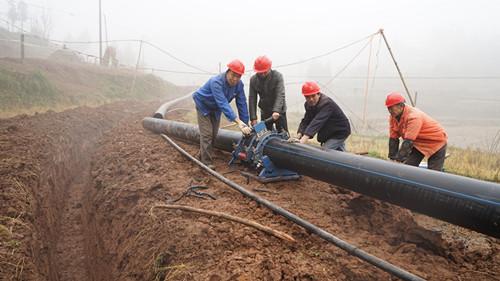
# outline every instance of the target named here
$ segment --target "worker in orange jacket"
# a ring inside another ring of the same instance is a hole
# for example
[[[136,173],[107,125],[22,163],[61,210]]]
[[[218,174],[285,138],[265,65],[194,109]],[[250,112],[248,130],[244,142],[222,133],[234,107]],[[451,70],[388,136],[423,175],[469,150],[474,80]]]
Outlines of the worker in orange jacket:
[[[390,130],[389,149],[389,159],[414,166],[418,166],[424,157],[428,157],[428,169],[442,171],[446,155],[447,139],[447,135],[442,126],[436,121],[423,112],[418,109],[405,104],[405,98],[399,93],[393,92],[388,94],[385,103],[391,116],[389,119]],[[404,140],[399,148],[399,138]]]

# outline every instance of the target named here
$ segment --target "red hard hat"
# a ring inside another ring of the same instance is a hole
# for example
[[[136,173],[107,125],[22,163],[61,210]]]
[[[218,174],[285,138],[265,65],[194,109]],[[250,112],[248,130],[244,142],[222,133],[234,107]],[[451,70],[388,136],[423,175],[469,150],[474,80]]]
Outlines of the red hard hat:
[[[309,82],[305,82],[302,87],[302,93],[304,96],[308,96],[316,94],[320,92],[320,88],[318,84],[317,83],[312,81],[307,81]]]
[[[385,103],[386,107],[390,107],[397,104],[402,103],[406,102],[405,101],[404,97],[398,92],[392,92],[387,95]]]
[[[230,70],[240,75],[243,75],[245,71],[245,67],[243,63],[240,60],[236,59],[234,60],[232,60],[227,66]]]
[[[262,73],[267,71],[271,68],[272,64],[271,60],[265,56],[260,56],[255,60],[254,65],[254,69],[256,73]]]

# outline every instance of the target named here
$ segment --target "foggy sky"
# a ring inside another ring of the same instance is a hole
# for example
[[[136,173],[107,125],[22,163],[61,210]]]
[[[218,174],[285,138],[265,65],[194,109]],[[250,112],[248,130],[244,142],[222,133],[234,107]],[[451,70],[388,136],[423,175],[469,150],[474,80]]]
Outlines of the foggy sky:
[[[268,55],[276,65],[290,62],[320,54],[375,32],[383,27],[404,73],[422,75],[500,75],[500,20],[498,16],[500,1],[314,1],[205,1],[201,0],[161,1],[102,0],[102,11],[106,15],[108,39],[143,39],[153,42],[184,60],[209,71],[217,71],[219,62],[226,63],[233,58],[240,58],[249,69],[255,57],[264,54]],[[98,40],[98,1],[27,0],[29,12],[34,13],[39,12],[41,6],[48,7],[53,21],[52,39],[83,39]],[[145,60],[148,65],[162,68],[190,70],[153,50],[145,49]],[[2,12],[7,12],[7,1],[3,0],[0,7]],[[338,59],[338,55],[332,54],[321,62]],[[330,67],[335,68],[335,60]]]
[[[102,11],[106,16],[108,39],[143,39],[158,45],[179,58],[210,72],[218,72],[219,62],[224,67],[232,58],[240,58],[250,70],[255,58],[265,54],[273,60],[273,65],[285,64],[324,53],[369,35],[383,28],[404,75],[408,77],[408,85],[412,93],[418,90],[423,107],[431,113],[446,117],[435,101],[455,103],[460,111],[473,115],[479,110],[487,113],[489,118],[500,121],[500,79],[466,80],[411,79],[411,77],[441,77],[460,76],[470,77],[493,76],[500,77],[500,2],[492,0],[466,1],[395,0],[367,1],[261,1],[205,1],[199,0],[161,1],[102,0]],[[30,14],[40,12],[40,6],[48,7],[53,23],[51,38],[62,40],[98,40],[98,1],[44,0],[26,0]],[[299,90],[300,82],[311,79],[325,82],[346,65],[365,43],[361,43],[347,49],[307,63],[280,69],[287,83],[287,99],[296,104],[301,104]],[[330,87],[359,114],[365,90],[365,80],[346,80],[341,77],[367,76],[368,47]],[[385,118],[386,112],[382,105],[385,94],[390,91],[403,91],[402,83],[395,78],[372,82],[369,94],[369,113],[378,118]],[[372,46],[371,73],[376,75],[396,77],[397,73],[384,45],[379,50],[379,37],[375,37]],[[185,71],[196,71],[147,46],[143,50],[143,63],[148,67]],[[202,84],[211,76],[161,73],[163,78],[179,84]],[[122,63],[133,65],[137,57],[138,43],[116,45]],[[97,45],[68,45],[69,47],[98,55]],[[0,17],[7,18],[7,0],[0,0]],[[479,97],[484,101],[477,104],[467,103]],[[242,78],[247,85],[249,75]]]

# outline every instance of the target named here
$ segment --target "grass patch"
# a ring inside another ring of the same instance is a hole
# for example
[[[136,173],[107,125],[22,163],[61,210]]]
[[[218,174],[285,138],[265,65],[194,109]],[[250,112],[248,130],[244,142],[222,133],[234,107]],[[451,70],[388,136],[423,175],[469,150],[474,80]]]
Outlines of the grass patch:
[[[57,98],[60,94],[51,82],[45,77],[43,73],[37,70],[26,73],[21,73],[0,69],[0,110],[7,110],[13,107],[51,106],[54,105],[57,100]]]
[[[147,74],[120,69],[105,68],[88,65],[76,65],[50,61],[35,61],[24,64],[0,64],[0,118],[6,118],[21,114],[33,114],[37,112],[44,112],[49,110],[60,111],[80,106],[98,106],[108,103],[121,100],[129,100],[146,101],[156,99],[162,99],[179,94],[182,90],[174,85],[151,74]]]

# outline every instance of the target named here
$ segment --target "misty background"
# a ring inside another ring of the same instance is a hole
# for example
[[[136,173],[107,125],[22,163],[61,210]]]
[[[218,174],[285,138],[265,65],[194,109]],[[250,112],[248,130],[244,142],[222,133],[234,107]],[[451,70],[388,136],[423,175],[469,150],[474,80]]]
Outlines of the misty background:
[[[488,148],[500,136],[500,17],[500,2],[496,1],[310,1],[156,1],[102,0],[103,40],[142,40],[151,44],[134,41],[108,43],[115,48],[120,65],[135,67],[137,63],[145,72],[154,74],[179,85],[201,85],[214,73],[225,70],[225,64],[236,57],[245,63],[247,74],[242,78],[247,88],[254,59],[261,55],[268,55],[277,70],[284,74],[289,112],[298,115],[303,114],[303,98],[300,93],[301,83],[309,79],[321,83],[323,92],[331,97],[344,109],[359,133],[378,135],[386,135],[388,114],[384,104],[385,95],[391,91],[405,92],[386,46],[377,31],[382,28],[404,76],[411,94],[418,93],[417,106],[443,124],[448,133],[452,145]],[[99,56],[99,1],[37,0],[22,1],[0,0],[0,27],[15,33],[24,30],[50,40],[52,50],[65,47],[83,54]],[[344,46],[349,47],[327,54]],[[14,39],[0,37],[5,41]],[[1,58],[9,55],[0,53]]]

